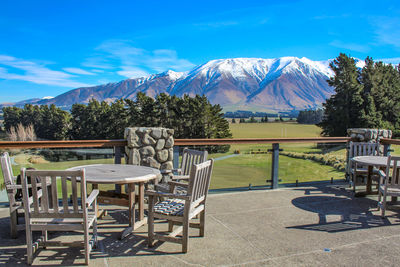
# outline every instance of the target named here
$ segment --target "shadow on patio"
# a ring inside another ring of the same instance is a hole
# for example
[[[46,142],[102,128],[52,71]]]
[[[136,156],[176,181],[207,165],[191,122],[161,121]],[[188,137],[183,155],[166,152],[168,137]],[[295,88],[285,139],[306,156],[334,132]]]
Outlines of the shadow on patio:
[[[192,228],[188,254],[182,254],[180,245],[169,243],[157,243],[155,247],[149,249],[146,244],[147,226],[141,227],[132,235],[123,240],[118,239],[119,233],[124,226],[125,214],[120,210],[110,210],[100,223],[98,248],[92,253],[90,266],[189,266],[286,266],[290,265],[321,266],[362,266],[397,265],[400,260],[400,255],[397,248],[400,241],[400,223],[399,210],[394,207],[389,210],[385,219],[381,219],[376,209],[376,198],[354,198],[345,185],[318,184],[305,187],[264,190],[209,195],[206,223],[206,237],[197,239],[198,232]],[[19,232],[19,239],[9,239],[8,212],[7,208],[0,208],[0,264],[10,265],[25,264],[25,233]],[[83,256],[77,248],[50,248],[38,252],[34,265],[73,265],[83,263]],[[166,224],[161,222],[157,226],[166,229]],[[56,233],[49,238],[59,238]]]

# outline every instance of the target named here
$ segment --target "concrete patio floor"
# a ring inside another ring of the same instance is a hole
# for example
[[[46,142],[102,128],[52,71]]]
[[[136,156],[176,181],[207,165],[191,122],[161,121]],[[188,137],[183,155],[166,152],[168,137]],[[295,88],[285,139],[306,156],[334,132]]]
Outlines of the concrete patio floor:
[[[112,209],[99,223],[99,241],[97,249],[92,252],[90,266],[249,266],[399,266],[400,258],[400,209],[394,206],[387,213],[387,217],[382,219],[376,209],[376,198],[353,198],[347,187],[339,184],[317,184],[311,186],[270,190],[257,190],[242,192],[209,195],[206,222],[206,237],[198,238],[198,230],[192,228],[188,254],[181,254],[181,245],[169,243],[157,243],[154,248],[148,249],[146,243],[147,225],[141,227],[121,242],[118,238],[126,216],[126,211]],[[25,265],[26,259],[25,232],[21,231],[18,239],[10,239],[9,232],[8,208],[0,208],[0,263],[11,266]],[[83,256],[78,248],[50,248],[39,250],[33,265],[79,265],[83,263]],[[74,239],[80,235],[59,236],[59,234],[49,234],[50,238]],[[166,224],[160,221],[158,228],[166,229]]]

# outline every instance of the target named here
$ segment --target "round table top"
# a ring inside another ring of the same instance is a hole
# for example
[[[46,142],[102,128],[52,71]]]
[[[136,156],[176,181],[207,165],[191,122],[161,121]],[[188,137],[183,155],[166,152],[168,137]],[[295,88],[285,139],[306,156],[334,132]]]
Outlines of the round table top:
[[[359,156],[352,158],[352,161],[356,162],[361,164],[370,165],[381,167],[387,166],[388,157],[384,156]]]
[[[85,169],[85,175],[87,183],[102,184],[124,184],[140,182],[147,182],[160,176],[160,171],[157,169],[149,167],[133,165],[121,164],[95,164],[91,165],[86,165],[73,167],[67,170],[72,170]]]

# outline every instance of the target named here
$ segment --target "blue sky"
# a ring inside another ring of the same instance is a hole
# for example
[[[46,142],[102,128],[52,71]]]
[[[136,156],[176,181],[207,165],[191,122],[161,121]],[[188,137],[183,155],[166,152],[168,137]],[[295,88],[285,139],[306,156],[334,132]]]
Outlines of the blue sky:
[[[55,1],[29,1],[1,0],[0,5],[0,103],[17,101],[36,97],[55,96],[74,88],[119,81],[127,78],[144,76],[169,70],[185,71],[213,59],[240,57],[272,58],[286,56],[306,57],[313,60],[323,60],[335,58],[341,52],[364,60],[367,56],[396,64],[400,62],[400,1],[387,0],[373,1],[314,1],[308,0],[254,1],[250,0],[234,1],[203,0],[199,1],[100,1],[81,0]]]

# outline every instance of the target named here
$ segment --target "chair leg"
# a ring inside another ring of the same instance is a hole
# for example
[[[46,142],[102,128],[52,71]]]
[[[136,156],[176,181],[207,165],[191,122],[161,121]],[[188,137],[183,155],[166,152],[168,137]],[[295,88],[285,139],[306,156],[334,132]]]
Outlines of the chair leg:
[[[199,233],[200,231],[199,235],[202,237],[204,237],[205,231],[205,211],[204,209],[201,213],[200,211],[200,224]]]
[[[385,217],[386,203],[386,195],[383,196],[382,206],[381,217],[383,218]]]
[[[89,265],[90,258],[89,243],[89,235],[88,226],[86,225],[84,229],[84,244],[85,248],[84,246],[85,258],[85,265]]]
[[[30,227],[26,227],[26,233],[27,251],[27,264],[30,265],[33,263],[33,254],[34,252],[33,248],[32,231],[31,232]]]
[[[183,253],[187,253],[188,249],[189,230],[189,220],[185,220],[185,218],[183,224],[182,242],[182,251]]]
[[[378,204],[377,211],[381,210],[380,209],[380,207],[382,196],[382,194],[379,188],[378,190]]]
[[[154,201],[154,197],[152,196],[150,196],[149,201],[148,220],[148,247],[153,247],[154,243],[154,215],[153,211]]]
[[[13,210],[15,211],[10,211],[10,234],[13,239],[17,238],[17,227],[18,217],[17,210]]]
[[[98,237],[97,232],[97,216],[96,216],[93,223],[93,233],[94,241],[93,248],[96,248],[97,246]],[[97,215],[98,213],[98,204],[96,199],[93,204],[95,214]]]
[[[42,233],[43,243],[46,243],[48,239],[48,232],[47,230],[43,230]],[[43,247],[43,249],[46,249],[47,248],[45,244]]]

